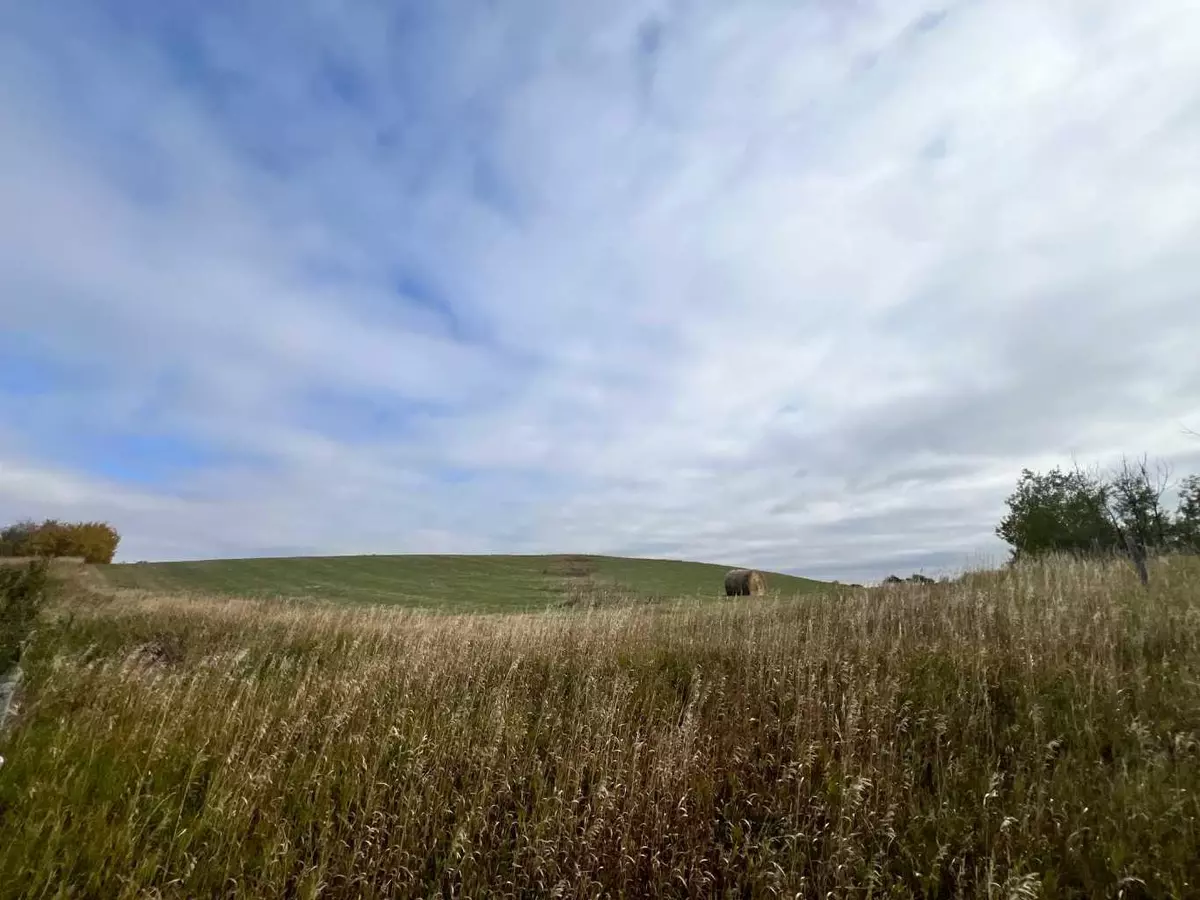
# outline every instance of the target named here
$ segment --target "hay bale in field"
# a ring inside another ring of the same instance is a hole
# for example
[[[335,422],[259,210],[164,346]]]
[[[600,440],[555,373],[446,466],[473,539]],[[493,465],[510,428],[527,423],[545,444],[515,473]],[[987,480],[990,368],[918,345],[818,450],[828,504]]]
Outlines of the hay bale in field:
[[[742,569],[735,569],[727,573],[724,579],[726,596],[757,596],[766,593],[766,580],[764,575],[756,570]]]

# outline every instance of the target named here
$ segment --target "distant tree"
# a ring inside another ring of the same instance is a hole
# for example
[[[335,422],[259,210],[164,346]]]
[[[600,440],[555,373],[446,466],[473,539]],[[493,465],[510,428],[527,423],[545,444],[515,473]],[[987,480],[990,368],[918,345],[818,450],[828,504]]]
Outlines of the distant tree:
[[[906,578],[902,578],[894,574],[887,576],[884,580],[884,584],[902,584],[906,583],[915,584],[931,584],[936,583],[934,579],[918,573],[915,573]]]
[[[1099,476],[1076,469],[1066,472],[1057,467],[1046,473],[1023,470],[1016,489],[1005,501],[1010,510],[996,529],[997,535],[1011,546],[1014,559],[1054,552],[1087,554],[1110,551],[1120,546],[1120,538],[1109,511],[1110,488]]]
[[[111,563],[120,541],[119,533],[109,524],[100,522],[66,523],[50,519],[38,524],[28,521],[18,523],[0,531],[0,556],[79,557],[90,563]]]
[[[25,542],[24,546],[28,555],[42,557],[61,557],[72,556],[68,526],[57,520],[49,519],[39,524]]]
[[[1109,511],[1122,536],[1133,540],[1142,550],[1159,550],[1167,548],[1171,542],[1173,529],[1170,514],[1163,506],[1163,497],[1170,483],[1170,467],[1162,463],[1157,464],[1152,471],[1144,457],[1134,463],[1124,460],[1108,485]]]
[[[0,557],[15,557],[31,555],[28,551],[28,545],[31,538],[36,532],[38,528],[37,524],[30,520],[25,520],[6,527],[0,530]]]
[[[1179,488],[1179,502],[1173,525],[1176,546],[1182,551],[1195,553],[1200,552],[1200,475],[1191,475],[1181,481]]]

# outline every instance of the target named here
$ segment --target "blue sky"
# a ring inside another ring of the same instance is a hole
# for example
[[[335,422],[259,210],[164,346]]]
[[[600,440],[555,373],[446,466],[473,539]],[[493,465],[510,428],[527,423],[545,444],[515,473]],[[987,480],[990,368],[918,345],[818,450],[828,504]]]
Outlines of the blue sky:
[[[1003,554],[992,532],[1020,469],[1148,452],[1200,471],[1200,375],[1200,10],[1188,2],[885,2],[339,3],[334,0],[246,3],[65,2],[5,4],[0,29],[0,517],[107,518],[122,531],[124,560],[281,553],[567,551],[691,557],[847,579],[956,567]]]

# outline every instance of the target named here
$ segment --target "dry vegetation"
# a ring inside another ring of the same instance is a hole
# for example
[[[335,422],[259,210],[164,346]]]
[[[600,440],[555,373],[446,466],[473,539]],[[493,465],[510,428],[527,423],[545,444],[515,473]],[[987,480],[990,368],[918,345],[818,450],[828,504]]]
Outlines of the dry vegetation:
[[[0,897],[20,897],[828,896],[1197,896],[1200,892],[1200,563],[1179,559],[1157,567],[1145,592],[1125,567],[1064,562],[966,578],[961,583],[766,600],[634,606],[503,617],[437,616],[402,611],[134,594],[67,605],[26,656],[28,690],[13,728],[0,741]]]

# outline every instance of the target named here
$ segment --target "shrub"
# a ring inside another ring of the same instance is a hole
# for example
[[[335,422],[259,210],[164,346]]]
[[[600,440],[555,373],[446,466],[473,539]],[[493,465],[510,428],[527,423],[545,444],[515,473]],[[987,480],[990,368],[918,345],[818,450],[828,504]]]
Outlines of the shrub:
[[[0,533],[0,555],[10,556],[65,557],[80,557],[89,563],[111,563],[119,543],[119,534],[112,526],[102,522],[64,523],[49,518],[39,525],[28,521],[11,526]]]
[[[30,520],[26,520],[6,527],[0,531],[0,557],[12,557],[28,555],[26,548],[29,540],[36,531],[38,527],[36,523]]]
[[[43,561],[38,561],[22,566],[0,566],[0,677],[19,660],[21,649],[28,637],[45,600],[47,588],[47,564]]]
[[[73,549],[77,552],[66,554],[81,556],[89,563],[111,563],[115,555],[120,539],[116,530],[106,523],[96,522],[89,522],[70,526],[75,540]]]

